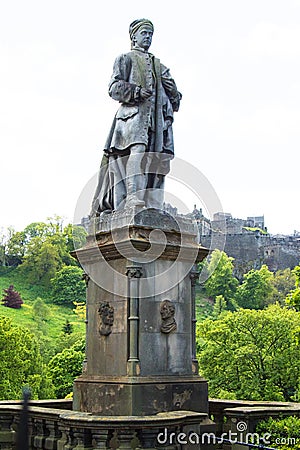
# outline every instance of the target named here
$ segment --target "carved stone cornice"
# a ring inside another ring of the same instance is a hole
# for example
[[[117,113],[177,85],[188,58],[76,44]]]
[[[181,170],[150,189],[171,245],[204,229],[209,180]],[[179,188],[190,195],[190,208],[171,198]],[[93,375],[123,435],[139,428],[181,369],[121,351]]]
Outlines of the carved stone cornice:
[[[139,261],[147,263],[150,260],[157,259],[187,261],[195,264],[203,260],[207,255],[209,250],[197,243],[193,235],[182,234],[178,232],[166,232],[162,235],[153,233],[156,229],[151,229],[135,226],[133,226],[128,229],[115,230],[112,232],[99,233],[95,236],[89,236],[86,245],[80,249],[72,252],[73,256],[83,263],[94,262],[98,262],[102,259],[108,260],[114,260],[126,257],[131,258],[136,254]]]

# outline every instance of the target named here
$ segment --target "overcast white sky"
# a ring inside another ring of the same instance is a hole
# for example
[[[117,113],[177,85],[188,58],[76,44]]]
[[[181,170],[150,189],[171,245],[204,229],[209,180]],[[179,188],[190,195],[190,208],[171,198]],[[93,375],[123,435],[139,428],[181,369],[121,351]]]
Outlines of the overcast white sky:
[[[174,119],[175,154],[196,166],[208,179],[216,191],[225,211],[239,218],[263,214],[270,233],[292,233],[294,229],[300,230],[299,198],[300,96],[300,0],[243,0],[153,1],[50,0],[1,0],[0,23],[0,144],[1,148],[0,203],[0,227],[11,225],[20,230],[33,221],[43,221],[54,213],[72,219],[78,197],[86,184],[97,172],[105,140],[118,104],[108,97],[107,88],[115,56],[130,49],[128,30],[129,23],[136,18],[147,17],[153,21],[155,29],[151,51],[169,67],[183,96],[181,108]],[[183,190],[185,202],[192,208],[195,199]]]

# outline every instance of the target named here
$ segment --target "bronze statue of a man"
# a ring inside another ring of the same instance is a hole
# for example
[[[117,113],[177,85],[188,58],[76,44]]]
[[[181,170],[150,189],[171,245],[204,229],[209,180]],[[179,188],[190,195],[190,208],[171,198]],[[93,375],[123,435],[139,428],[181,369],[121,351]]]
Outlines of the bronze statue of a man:
[[[170,161],[174,154],[174,149],[172,127],[174,111],[178,111],[181,98],[181,94],[178,90],[169,70],[153,55],[148,52],[151,44],[154,27],[150,20],[140,19],[131,23],[129,31],[133,49],[128,53],[120,55],[115,61],[109,88],[109,95],[121,103],[113,122],[105,147],[99,175],[99,181],[93,201],[92,210],[94,214],[113,211],[129,207],[162,208],[163,198],[164,179],[170,168]]]

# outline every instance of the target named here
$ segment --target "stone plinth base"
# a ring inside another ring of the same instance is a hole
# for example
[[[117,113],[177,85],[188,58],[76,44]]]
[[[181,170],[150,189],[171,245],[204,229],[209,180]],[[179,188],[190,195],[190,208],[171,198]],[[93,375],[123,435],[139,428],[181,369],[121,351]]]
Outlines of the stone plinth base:
[[[75,410],[104,415],[123,415],[144,416],[163,411],[172,411],[185,410],[208,413],[208,401],[207,382],[203,379],[199,377],[157,377],[154,379],[149,379],[128,377],[113,380],[82,376],[77,379],[74,384],[74,402],[73,406]]]
[[[195,285],[197,277],[197,263],[204,259],[209,250],[199,245],[196,225],[190,218],[174,217],[162,211],[150,209],[137,212],[127,210],[111,214],[91,223],[90,230],[86,245],[74,253],[86,272],[87,290],[87,316],[86,359],[82,376],[75,381],[73,410],[106,416],[145,416],[167,411],[186,410],[207,413],[208,407],[207,382],[199,376],[196,355],[196,328]]]

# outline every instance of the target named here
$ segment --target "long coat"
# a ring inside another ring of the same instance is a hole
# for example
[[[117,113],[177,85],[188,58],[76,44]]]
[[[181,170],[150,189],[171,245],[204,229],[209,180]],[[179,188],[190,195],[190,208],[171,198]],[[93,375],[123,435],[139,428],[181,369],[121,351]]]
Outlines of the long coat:
[[[154,132],[155,142],[150,150],[156,152],[174,153],[172,127],[166,128],[165,124],[166,118],[173,123],[173,111],[178,111],[181,96],[169,71],[160,61],[151,54],[140,50],[134,50],[128,53],[120,55],[114,63],[113,74],[109,86],[109,95],[121,103],[114,120],[105,146],[106,152],[115,151],[122,152],[134,144],[144,144],[148,147],[148,132],[150,128]],[[149,99],[141,101],[139,97],[139,91],[141,87],[152,90],[153,94]]]

